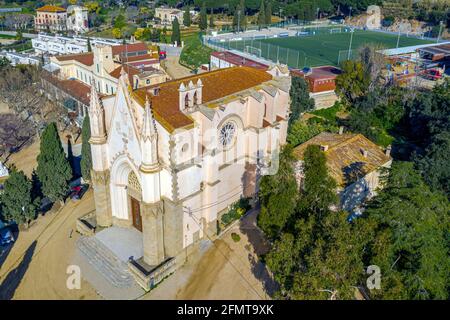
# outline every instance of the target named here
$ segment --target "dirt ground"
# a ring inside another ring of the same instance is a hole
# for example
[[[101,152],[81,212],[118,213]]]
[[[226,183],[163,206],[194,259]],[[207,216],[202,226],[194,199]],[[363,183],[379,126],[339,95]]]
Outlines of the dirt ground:
[[[98,295],[87,282],[82,281],[80,289],[69,290],[66,285],[68,274],[66,273],[68,265],[70,265],[75,248],[75,242],[79,235],[74,231],[76,219],[94,209],[93,193],[90,189],[80,202],[70,200],[60,211],[53,212],[41,217],[26,231],[20,231],[18,238],[0,269],[0,295],[5,299],[99,299]]]
[[[69,201],[60,211],[56,210],[41,217],[26,231],[20,231],[18,238],[12,249],[0,258],[0,299],[101,299],[90,284],[83,279],[80,290],[68,290],[66,284],[68,275],[66,271],[71,262],[76,247],[75,243],[79,236],[74,230],[76,219],[94,209],[93,194],[90,189],[79,202]],[[225,233],[201,254],[189,255],[187,263],[142,298],[145,299],[269,299],[268,294],[275,288],[267,271],[261,263],[257,262],[256,253],[264,253],[268,248],[255,224],[255,211]],[[240,241],[234,242],[231,238],[232,231],[240,235]]]
[[[260,231],[256,226],[256,211],[253,211],[240,222],[222,235],[211,246],[200,258],[191,256],[186,264],[152,291],[145,295],[143,299],[234,299],[238,300],[257,299],[270,299],[269,294],[273,293],[276,287],[264,265],[258,261],[256,253],[261,254],[267,252],[268,245],[264,240]],[[232,232],[240,236],[239,242],[234,242],[231,237]]]
[[[169,76],[173,79],[177,79],[185,77],[192,75],[189,71],[191,70],[179,64],[179,57],[177,56],[168,56],[165,61],[164,63],[165,69]]]
[[[22,170],[29,177],[31,177],[32,172],[37,166],[37,157],[39,153],[40,143],[40,139],[36,136],[32,144],[23,148],[23,149],[16,153],[11,154],[6,164],[11,165],[9,164],[14,164],[18,170]]]

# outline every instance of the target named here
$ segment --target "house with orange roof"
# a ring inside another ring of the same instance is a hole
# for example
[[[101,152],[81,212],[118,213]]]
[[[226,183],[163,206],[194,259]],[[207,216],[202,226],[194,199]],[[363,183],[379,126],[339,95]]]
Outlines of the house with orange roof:
[[[289,104],[290,77],[288,71],[274,74],[250,67],[234,67],[213,71],[135,89],[126,70],[121,70],[115,95],[100,96],[95,86],[91,86],[89,114],[91,127],[92,177],[96,213],[79,219],[78,230],[97,238],[96,230],[101,230],[102,236],[120,227],[123,232],[132,235],[136,239],[132,246],[126,247],[127,240],[116,235],[113,241],[124,246],[128,270],[145,290],[149,290],[185,262],[188,255],[199,247],[203,240],[217,235],[217,224],[232,204],[244,197],[251,198],[257,193],[259,179],[262,175],[276,173],[277,154],[286,140]]]
[[[116,94],[120,75],[123,71],[128,75],[130,84],[135,89],[164,82],[171,79],[160,66],[159,60],[154,59],[152,55],[148,53],[147,46],[143,43],[140,42],[123,45],[117,45],[97,44],[92,46],[92,52],[88,52],[75,54],[51,56],[49,69],[51,73],[41,79],[43,87],[55,89],[47,92],[55,100],[57,96],[68,98],[61,92],[58,96],[57,92],[60,88],[63,92],[68,93],[74,92],[65,90],[68,85],[71,87],[88,88],[87,90],[80,90],[80,95],[87,96],[83,99],[77,95],[73,95],[73,99],[78,102],[79,107],[77,114],[81,117],[77,119],[78,123],[82,124],[82,119],[87,112],[88,104],[83,102],[89,101],[88,95],[92,84],[95,86],[100,95],[111,95]],[[69,85],[72,82],[78,83]],[[51,82],[48,77],[52,77]]]
[[[52,5],[45,5],[42,7],[37,9],[36,12],[37,14],[35,18],[35,31],[54,32],[67,31],[67,10],[61,7]]]

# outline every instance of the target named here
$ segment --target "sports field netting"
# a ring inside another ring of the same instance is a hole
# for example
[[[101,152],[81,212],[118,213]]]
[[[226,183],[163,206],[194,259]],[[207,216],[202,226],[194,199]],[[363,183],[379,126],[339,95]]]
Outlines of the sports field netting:
[[[356,57],[358,48],[365,44],[371,43],[378,44],[387,49],[397,47],[398,35],[380,32],[361,30],[355,30],[353,36],[351,50],[349,53],[349,46],[351,34],[350,29],[344,27],[338,32],[336,27],[330,32],[330,28],[319,29],[312,34],[303,34],[297,37],[291,37],[264,39],[259,39],[213,43],[226,49],[233,49],[245,52],[253,51],[258,52],[258,56],[277,62],[278,61],[295,68],[310,67],[324,65],[337,65],[344,60],[351,59]],[[432,43],[435,41],[401,35],[399,40],[398,47],[403,47]],[[306,33],[307,29],[299,30]],[[248,45],[252,48],[250,51]]]

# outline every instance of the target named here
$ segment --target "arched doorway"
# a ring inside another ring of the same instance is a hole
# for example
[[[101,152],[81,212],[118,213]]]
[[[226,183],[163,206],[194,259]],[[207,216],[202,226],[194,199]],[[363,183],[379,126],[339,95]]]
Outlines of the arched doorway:
[[[124,156],[117,159],[112,166],[111,175],[111,198],[112,216],[127,225],[133,226],[138,230],[142,232],[142,221],[141,210],[142,190],[137,171],[127,157]]]

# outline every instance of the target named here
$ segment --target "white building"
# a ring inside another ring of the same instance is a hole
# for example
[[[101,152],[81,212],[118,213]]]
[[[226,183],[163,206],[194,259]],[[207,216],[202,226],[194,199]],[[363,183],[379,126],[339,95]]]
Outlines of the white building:
[[[87,8],[75,5],[74,5],[67,7],[67,29],[73,31],[78,34],[80,33],[84,33],[88,31],[89,31],[88,18],[88,10]]]
[[[183,25],[183,16],[184,12],[178,9],[162,7],[160,7],[155,9],[155,17],[160,19],[162,25],[171,25],[175,18],[177,18],[180,25]]]
[[[96,225],[101,227],[120,226],[137,230],[142,234],[143,256],[129,258],[129,269],[140,284],[148,289],[173,271],[173,266],[182,264],[186,254],[203,239],[216,233],[216,224],[228,207],[242,197],[248,197],[256,194],[259,177],[270,164],[274,164],[281,145],[286,141],[289,101],[290,76],[276,67],[268,72],[248,67],[235,67],[205,73],[134,90],[130,85],[128,76],[122,72],[116,94],[112,96],[99,97],[96,90],[91,91],[91,100],[89,114],[91,123],[92,179],[96,209]]]
[[[3,57],[7,58],[10,62],[12,66],[15,66],[20,64],[25,65],[37,65],[41,64],[41,58],[34,55],[27,54],[15,52],[5,52],[0,52],[0,56]]]
[[[84,37],[69,37],[57,35],[48,35],[44,33],[39,33],[37,38],[32,38],[32,46],[36,53],[40,54],[42,53],[55,55],[70,54],[77,54],[81,53],[88,52],[88,38]],[[117,40],[101,38],[89,38],[92,47],[97,44],[101,44],[114,46],[122,44],[122,40]]]

